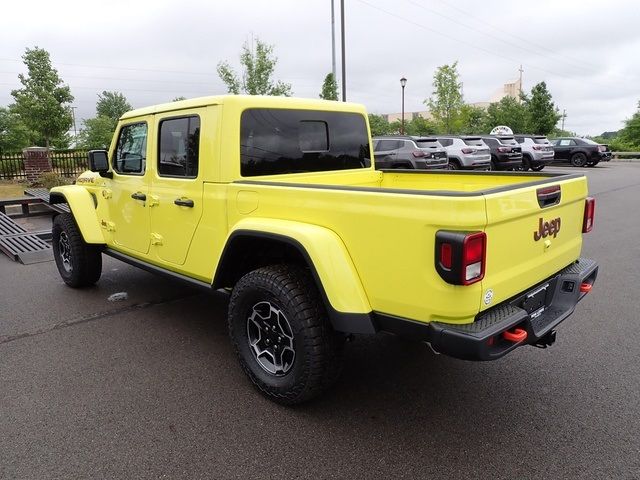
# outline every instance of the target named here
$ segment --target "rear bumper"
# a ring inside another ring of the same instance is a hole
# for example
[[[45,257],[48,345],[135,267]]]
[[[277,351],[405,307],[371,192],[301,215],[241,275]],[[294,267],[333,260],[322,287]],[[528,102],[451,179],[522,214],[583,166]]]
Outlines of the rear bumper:
[[[497,161],[496,166],[499,170],[507,169],[511,169],[517,167],[523,164],[522,163],[523,158],[522,154],[518,155],[510,156],[506,154],[499,154],[495,156]]]
[[[543,337],[551,335],[554,328],[574,312],[576,304],[587,294],[580,289],[582,284],[593,285],[597,277],[598,265],[594,260],[581,258],[543,282],[507,301],[479,314],[472,324],[457,325],[438,322],[424,323],[377,314],[375,319],[377,328],[383,331],[428,342],[436,352],[467,360],[492,360],[500,358],[519,346],[539,343]],[[504,332],[513,332],[515,328],[526,331],[526,338],[517,341],[505,338]],[[546,292],[533,296],[537,292]]]

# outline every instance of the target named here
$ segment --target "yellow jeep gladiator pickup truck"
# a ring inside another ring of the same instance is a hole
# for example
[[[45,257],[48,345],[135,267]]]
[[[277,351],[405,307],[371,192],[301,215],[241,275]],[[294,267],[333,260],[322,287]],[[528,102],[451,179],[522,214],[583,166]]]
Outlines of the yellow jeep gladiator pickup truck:
[[[582,234],[593,228],[594,200],[587,197],[587,180],[582,174],[375,170],[367,117],[364,107],[347,103],[275,97],[221,96],[187,100],[130,111],[121,117],[109,151],[92,151],[89,155],[90,168],[71,186],[53,188],[50,202],[68,204],[72,213],[58,215],[53,222],[53,251],[62,279],[73,288],[96,283],[101,275],[101,254],[205,288],[231,291],[228,315],[229,332],[241,365],[252,382],[269,398],[285,404],[299,403],[318,394],[335,380],[339,372],[343,341],[353,334],[388,332],[428,343],[436,352],[467,360],[494,360],[523,345],[548,346],[555,340],[555,327],[572,313],[578,301],[591,290],[597,274],[596,262],[580,257]]]

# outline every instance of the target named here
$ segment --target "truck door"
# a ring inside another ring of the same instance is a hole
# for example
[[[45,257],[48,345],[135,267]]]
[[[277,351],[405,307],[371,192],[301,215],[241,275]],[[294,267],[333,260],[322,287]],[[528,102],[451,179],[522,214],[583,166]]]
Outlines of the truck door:
[[[155,160],[155,173],[152,182],[150,200],[153,204],[151,208],[151,241],[160,260],[173,264],[180,265],[184,264],[194,234],[202,214],[203,184],[203,172],[199,165],[200,155],[201,109],[195,109],[179,116],[169,113],[162,116],[156,114],[156,127],[158,134],[157,154]]]
[[[149,239],[150,219],[147,198],[150,173],[146,167],[148,127],[147,122],[136,122],[121,126],[112,160],[114,176],[108,198],[110,223],[107,228],[113,231],[113,238],[116,245],[136,252],[146,254],[149,249]]]

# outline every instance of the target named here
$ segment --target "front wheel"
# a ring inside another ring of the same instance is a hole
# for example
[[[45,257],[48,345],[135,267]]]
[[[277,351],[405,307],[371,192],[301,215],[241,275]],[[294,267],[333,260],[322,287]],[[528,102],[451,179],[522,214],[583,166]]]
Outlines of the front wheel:
[[[53,253],[57,268],[64,282],[71,287],[76,288],[85,287],[95,284],[101,276],[102,264],[100,246],[85,243],[72,215],[68,212],[57,216],[54,220],[52,230],[52,241]]]
[[[341,368],[341,356],[344,337],[332,329],[315,283],[306,269],[293,265],[278,265],[264,267],[253,271],[242,277],[233,289],[229,305],[229,333],[242,368],[254,385],[271,400],[288,405],[300,403],[319,395],[337,379]]]

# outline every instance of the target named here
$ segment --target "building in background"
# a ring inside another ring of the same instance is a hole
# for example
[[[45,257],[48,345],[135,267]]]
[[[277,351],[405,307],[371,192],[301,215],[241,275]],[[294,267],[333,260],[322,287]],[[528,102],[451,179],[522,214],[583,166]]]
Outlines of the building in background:
[[[483,102],[478,102],[470,103],[471,106],[487,109],[491,103],[499,102],[503,98],[508,96],[516,99],[520,99],[520,94],[522,87],[522,81],[520,77],[514,81],[503,84],[502,88],[495,91],[492,94],[489,101]],[[431,113],[427,110],[423,111],[411,112],[405,112],[405,121],[411,121],[417,117],[421,117],[429,120],[432,119]],[[387,121],[390,123],[397,121],[401,121],[402,117],[402,113],[387,113],[380,115]]]

